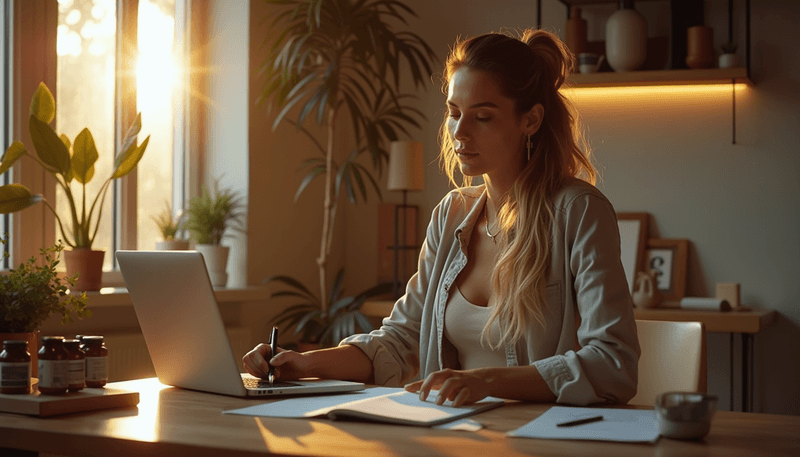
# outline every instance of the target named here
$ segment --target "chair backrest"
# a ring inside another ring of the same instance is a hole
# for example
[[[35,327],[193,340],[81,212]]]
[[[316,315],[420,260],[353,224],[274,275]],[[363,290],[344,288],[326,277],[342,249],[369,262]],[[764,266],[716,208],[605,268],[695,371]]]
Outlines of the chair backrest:
[[[669,391],[686,391],[707,392],[707,354],[705,327],[701,322],[676,322],[637,320],[636,322],[641,352],[638,368],[638,389],[636,395],[628,404],[653,406],[658,394]]]

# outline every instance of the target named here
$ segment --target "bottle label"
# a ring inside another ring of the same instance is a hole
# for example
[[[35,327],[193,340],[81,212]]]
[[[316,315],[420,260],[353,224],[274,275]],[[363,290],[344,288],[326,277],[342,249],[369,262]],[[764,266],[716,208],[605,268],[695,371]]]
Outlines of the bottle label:
[[[31,364],[28,362],[22,362],[20,363],[0,363],[0,388],[30,387],[31,377]]]
[[[46,388],[68,388],[68,381],[69,369],[67,360],[46,360],[38,359],[38,366],[39,386]]]
[[[69,386],[75,386],[84,384],[85,370],[85,362],[83,358],[78,360],[70,360],[68,363],[69,371],[68,380]]]
[[[107,381],[107,357],[85,357],[86,367],[86,375],[85,377],[86,381]]]

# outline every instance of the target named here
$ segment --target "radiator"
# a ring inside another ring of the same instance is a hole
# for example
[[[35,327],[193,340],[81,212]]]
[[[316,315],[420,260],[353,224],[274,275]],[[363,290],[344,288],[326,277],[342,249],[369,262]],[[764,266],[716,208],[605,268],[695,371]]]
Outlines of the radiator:
[[[125,334],[111,334],[104,335],[105,346],[109,349],[108,366],[108,374],[109,382],[144,378],[156,376],[143,336],[139,333]],[[241,357],[251,349],[250,330],[246,328],[228,328],[228,335],[231,346],[236,357]]]

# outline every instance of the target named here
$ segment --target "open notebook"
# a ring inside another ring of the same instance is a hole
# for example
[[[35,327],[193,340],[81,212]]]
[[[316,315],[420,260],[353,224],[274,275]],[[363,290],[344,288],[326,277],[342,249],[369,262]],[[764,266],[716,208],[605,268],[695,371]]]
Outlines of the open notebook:
[[[116,255],[158,378],[163,384],[203,391],[236,396],[290,395],[364,390],[364,383],[331,380],[306,380],[276,383],[260,382],[248,374],[240,373],[242,353],[235,355],[232,350],[202,255],[195,251],[117,251]]]
[[[238,409],[224,412],[228,414],[288,418],[326,418],[334,420],[360,420],[405,425],[424,426],[429,427],[443,424],[470,416],[503,405],[503,400],[489,397],[469,406],[453,407],[449,401],[442,405],[435,405],[436,392],[432,392],[426,401],[421,401],[416,393],[407,392],[400,388],[376,387],[353,393],[309,398],[296,398]]]

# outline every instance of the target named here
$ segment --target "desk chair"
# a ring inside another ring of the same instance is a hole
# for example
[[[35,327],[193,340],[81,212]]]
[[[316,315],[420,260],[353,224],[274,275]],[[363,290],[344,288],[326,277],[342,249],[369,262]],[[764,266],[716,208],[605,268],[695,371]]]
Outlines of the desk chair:
[[[641,352],[638,368],[638,388],[636,396],[628,402],[632,405],[640,405],[653,406],[658,394],[669,391],[686,391],[707,392],[707,352],[705,328],[701,322],[676,322],[637,320],[636,322]]]

